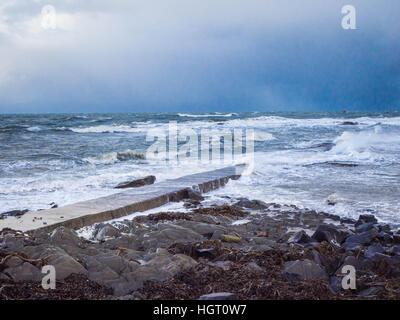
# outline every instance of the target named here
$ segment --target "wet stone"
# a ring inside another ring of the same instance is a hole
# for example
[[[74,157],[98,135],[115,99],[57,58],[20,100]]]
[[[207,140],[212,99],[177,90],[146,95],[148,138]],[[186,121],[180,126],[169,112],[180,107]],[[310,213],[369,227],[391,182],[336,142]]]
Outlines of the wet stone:
[[[286,262],[284,268],[284,273],[288,280],[298,280],[321,279],[327,279],[327,275],[325,271],[315,262],[308,259],[303,260],[299,260]]]
[[[308,243],[312,241],[311,237],[307,235],[305,231],[301,231],[295,234],[293,238],[293,242],[302,244],[303,243]]]

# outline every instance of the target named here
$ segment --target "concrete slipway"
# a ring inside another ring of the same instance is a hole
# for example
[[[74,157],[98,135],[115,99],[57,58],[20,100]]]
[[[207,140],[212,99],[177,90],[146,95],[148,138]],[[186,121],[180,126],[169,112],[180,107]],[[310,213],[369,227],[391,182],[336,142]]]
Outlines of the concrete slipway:
[[[223,186],[231,179],[238,179],[245,168],[245,165],[238,165],[210,171],[186,176],[175,179],[172,179],[138,188],[128,189],[126,191],[108,196],[86,201],[80,202],[62,207],[52,209],[28,212],[19,218],[11,218],[0,220],[0,229],[9,228],[26,232],[41,229],[52,230],[59,226],[65,226],[71,228],[76,229],[96,223],[122,217],[136,212],[140,212],[152,209],[160,206],[172,201],[179,201],[187,196],[187,189],[191,188],[200,192],[205,193]]]

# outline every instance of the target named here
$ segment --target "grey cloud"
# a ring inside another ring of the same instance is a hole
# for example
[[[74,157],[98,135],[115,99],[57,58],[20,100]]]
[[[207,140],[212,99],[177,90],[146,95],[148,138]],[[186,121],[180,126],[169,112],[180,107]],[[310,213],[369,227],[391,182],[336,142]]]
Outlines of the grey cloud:
[[[266,110],[334,110],[345,106],[360,110],[398,107],[400,78],[399,67],[399,43],[398,39],[400,4],[395,0],[351,1],[357,10],[357,30],[342,30],[340,9],[345,3],[336,0],[318,1],[224,1],[99,1],[53,0],[53,4],[59,15],[64,15],[66,28],[53,31],[39,31],[31,34],[26,22],[38,16],[45,1],[10,1],[0,9],[5,19],[0,19],[0,112],[155,111],[172,111],[193,110],[197,111]]]

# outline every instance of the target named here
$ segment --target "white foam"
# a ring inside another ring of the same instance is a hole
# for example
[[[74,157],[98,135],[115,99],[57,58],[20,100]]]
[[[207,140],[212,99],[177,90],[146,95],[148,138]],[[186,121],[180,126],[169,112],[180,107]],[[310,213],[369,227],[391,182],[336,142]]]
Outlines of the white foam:
[[[42,130],[40,127],[34,126],[32,127],[27,128],[27,131],[34,132],[38,132]]]
[[[226,114],[215,112],[217,113],[207,114],[195,114],[179,113],[177,114],[181,117],[188,117],[197,118],[214,117],[232,117],[233,115],[237,115],[237,113],[230,113]]]

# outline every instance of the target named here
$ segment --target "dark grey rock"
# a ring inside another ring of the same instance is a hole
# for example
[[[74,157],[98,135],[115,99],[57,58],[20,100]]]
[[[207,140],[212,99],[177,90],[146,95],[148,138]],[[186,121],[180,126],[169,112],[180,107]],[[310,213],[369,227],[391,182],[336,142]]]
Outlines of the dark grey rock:
[[[101,241],[105,240],[107,238],[112,238],[119,237],[121,233],[120,232],[117,228],[109,224],[106,224],[105,226],[100,229],[96,235],[96,240]]]
[[[363,297],[369,297],[377,295],[379,293],[384,290],[381,286],[375,286],[377,287],[372,287],[363,290],[358,293],[358,296]]]
[[[350,250],[356,250],[363,247],[363,246],[368,245],[372,242],[377,235],[378,234],[378,230],[374,227],[373,228],[360,234],[350,235],[342,245],[345,249]]]
[[[381,242],[382,243],[386,245],[392,243],[393,241],[393,237],[389,234],[383,231],[380,231],[376,236]]]
[[[354,266],[356,270],[360,268],[361,264],[361,263],[360,259],[354,256],[347,256],[343,261],[342,265],[341,266],[338,270],[337,273],[341,273],[341,269],[346,265],[350,265]]]
[[[398,244],[400,244],[400,235],[396,234],[392,236],[393,240],[393,243]]]
[[[334,241],[339,244],[343,243],[348,236],[349,236],[349,232],[345,231],[344,231],[333,225],[327,224],[323,224],[318,226],[315,232],[312,236],[312,240],[313,239],[319,242],[325,241],[330,242]]]
[[[331,276],[333,277],[330,277],[330,281],[329,288],[330,289],[332,293],[336,294],[340,292],[342,289],[342,277],[335,276]]]
[[[26,209],[23,209],[25,210],[14,210],[2,213],[0,213],[0,219],[3,219],[9,217],[19,217],[23,215],[30,210]]]
[[[219,293],[214,293],[203,295],[199,297],[199,300],[234,300],[236,299],[236,295],[234,293],[222,292],[217,292]]]
[[[187,198],[190,199],[200,201],[204,200],[204,198],[201,194],[201,193],[193,189],[189,188],[187,190]]]
[[[360,215],[358,220],[355,225],[356,226],[366,223],[368,223],[372,222],[376,223],[378,222],[374,215],[370,214],[363,214],[365,215]]]
[[[400,245],[396,245],[392,246],[392,247],[388,249],[388,253],[394,255],[400,255]]]
[[[142,178],[130,181],[126,181],[119,184],[114,188],[128,188],[141,187],[147,185],[153,184],[156,180],[156,177],[152,175]]]
[[[249,269],[257,272],[261,272],[265,271],[265,269],[257,264],[258,263],[253,262],[249,262],[247,265],[247,266]]]
[[[44,276],[38,268],[31,264],[26,262],[24,262],[24,263],[15,267],[8,268],[3,271],[8,276],[15,281],[41,281],[42,277],[44,277]]]
[[[311,237],[307,235],[305,231],[302,230],[302,231],[297,232],[293,237],[293,242],[302,244],[303,243],[308,243],[312,241]]]
[[[349,121],[345,121],[340,124],[342,125],[357,125],[358,123],[357,122]]]
[[[368,258],[373,259],[376,254],[379,253],[384,253],[384,249],[382,245],[378,243],[375,243],[365,249],[364,254],[364,256]]]
[[[50,265],[54,266],[56,273],[56,277],[58,280],[62,280],[68,277],[69,275],[74,274],[80,274],[87,275],[87,270],[78,262],[75,259],[68,255],[62,255],[60,256],[53,256],[49,258],[48,263]]]
[[[360,224],[355,227],[355,231],[359,233],[361,233],[369,230],[373,228],[376,223],[374,222],[368,222],[370,223],[366,223]]]
[[[391,231],[391,228],[389,224],[380,224],[378,227],[379,232],[383,232],[393,234]]]
[[[246,208],[255,210],[259,210],[264,209],[269,207],[270,206],[266,203],[262,201],[258,200],[241,200],[236,203],[234,205],[242,208]]]
[[[213,259],[216,258],[217,252],[215,248],[206,248],[204,249],[196,249],[197,256],[200,257],[209,259]]]
[[[349,224],[354,224],[357,222],[353,219],[349,218],[340,218],[340,222],[342,223]]]
[[[51,233],[50,238],[51,243],[57,245],[62,245],[79,246],[79,245],[81,241],[75,231],[62,226],[56,229]]]
[[[2,246],[3,248],[7,248],[14,251],[20,251],[24,246],[24,241],[23,239],[17,238],[14,235],[10,234],[6,234],[3,239]]]
[[[284,264],[284,273],[288,280],[296,280],[319,279],[329,279],[326,273],[318,264],[310,260],[307,259],[303,260],[290,261]]]
[[[5,261],[4,266],[7,267],[16,267],[24,263],[24,261],[19,258],[20,257],[14,256]]]

